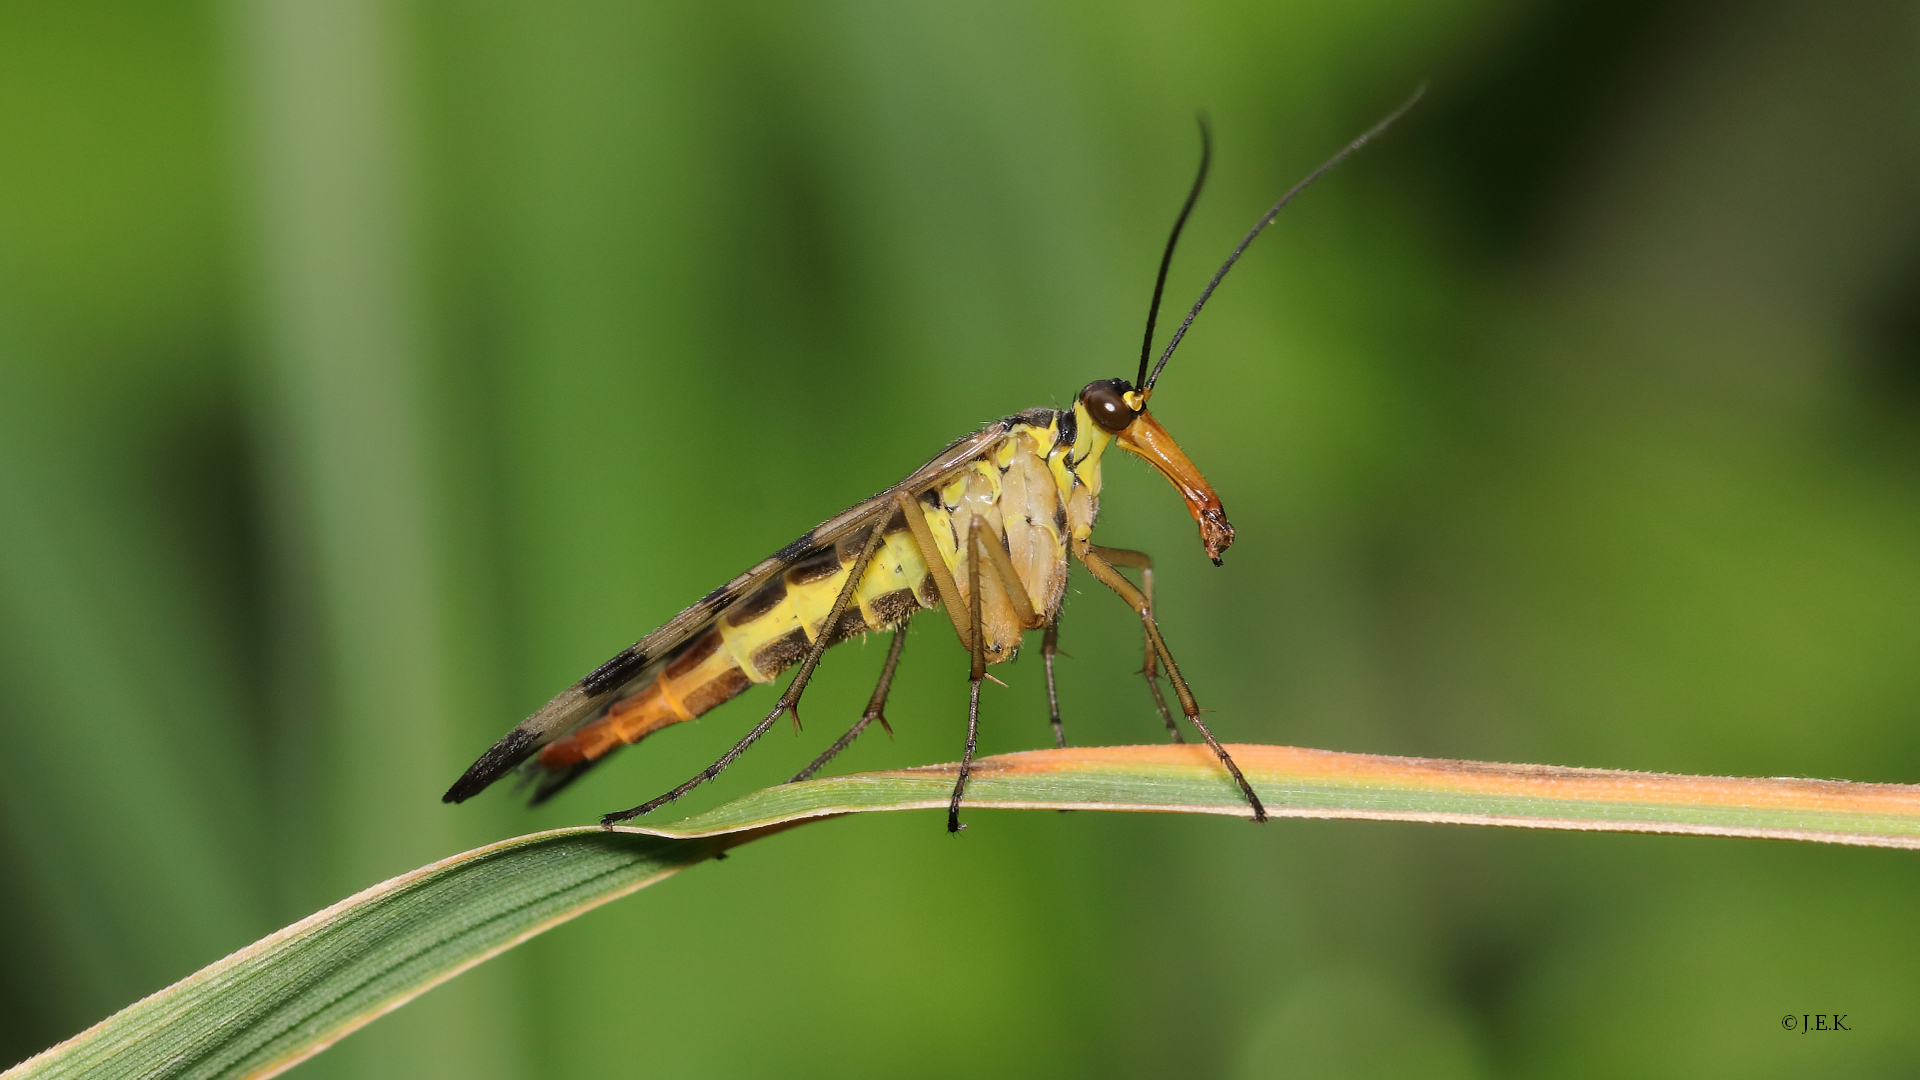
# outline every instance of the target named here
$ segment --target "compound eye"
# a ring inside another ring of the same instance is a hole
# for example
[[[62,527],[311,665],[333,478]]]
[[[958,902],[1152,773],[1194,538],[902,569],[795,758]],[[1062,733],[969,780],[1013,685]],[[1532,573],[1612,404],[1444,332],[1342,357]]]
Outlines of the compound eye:
[[[1125,401],[1123,395],[1130,387],[1125,380],[1114,379],[1093,382],[1087,385],[1081,393],[1081,400],[1089,414],[1097,424],[1109,433],[1118,434],[1132,423],[1137,414]]]

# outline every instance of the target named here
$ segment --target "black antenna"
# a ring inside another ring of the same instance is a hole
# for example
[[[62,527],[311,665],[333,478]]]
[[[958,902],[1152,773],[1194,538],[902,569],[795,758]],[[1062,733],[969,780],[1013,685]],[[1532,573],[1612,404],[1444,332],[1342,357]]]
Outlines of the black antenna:
[[[1211,156],[1211,130],[1205,114],[1201,113],[1196,118],[1202,140],[1202,155],[1198,173],[1174,225],[1164,250],[1150,304],[1139,367],[1134,386],[1139,387],[1147,377],[1155,327],[1170,263],[1183,228],[1203,188],[1209,172]]]
[[[1248,246],[1291,200],[1323,174],[1385,130],[1414,106],[1425,94],[1427,87],[1423,83],[1408,100],[1313,171],[1286,192],[1252,228],[1240,242],[1210,281],[1171,338],[1150,376],[1139,389],[1150,390],[1190,326],[1214,291]]]

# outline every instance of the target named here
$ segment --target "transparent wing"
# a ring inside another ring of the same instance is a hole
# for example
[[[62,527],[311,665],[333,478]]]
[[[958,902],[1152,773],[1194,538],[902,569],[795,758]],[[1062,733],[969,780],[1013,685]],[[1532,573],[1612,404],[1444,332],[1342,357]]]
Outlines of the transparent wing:
[[[832,517],[679,613],[665,624],[600,665],[527,718],[482,754],[442,798],[456,804],[479,793],[548,743],[601,716],[611,704],[638,690],[683,646],[697,638],[736,602],[750,595],[792,565],[858,531],[880,523],[893,513],[895,493],[914,495],[935,486],[985,452],[1027,414],[995,423],[952,444],[899,483]],[[561,771],[540,771],[533,801],[542,802],[581,775],[596,762],[584,762]]]

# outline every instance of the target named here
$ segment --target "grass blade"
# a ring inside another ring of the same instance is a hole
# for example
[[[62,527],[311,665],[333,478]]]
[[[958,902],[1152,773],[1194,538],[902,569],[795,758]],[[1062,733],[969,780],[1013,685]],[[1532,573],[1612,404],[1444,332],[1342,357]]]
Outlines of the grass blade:
[[[1920,786],[1786,778],[1731,778],[1369,755],[1278,746],[1237,744],[1228,747],[1273,816],[1391,820],[1597,831],[1624,831],[1787,839],[1869,846],[1920,848]],[[965,805],[975,809],[1081,809],[1251,816],[1246,804],[1206,745],[1189,744],[1034,751],[982,759],[974,764]],[[708,836],[853,812],[945,807],[957,765],[861,774],[761,790],[653,834],[678,837]]]
[[[338,1039],[454,975],[556,924],[663,878],[731,846],[727,839],[679,840],[585,827],[528,835],[473,850],[381,883],[294,924],[129,1007],[50,1051],[0,1076],[213,1078],[271,1076],[324,1049]]]
[[[234,954],[8,1072],[3,1077],[232,1077],[273,1075],[448,978],[559,923],[745,842],[804,822],[859,812],[945,808],[956,765],[853,775],[765,789],[669,827],[652,829],[572,828],[525,836],[470,851],[375,886]],[[1792,779],[1741,779],[1362,755],[1284,747],[1237,745],[1230,749],[1274,816],[1359,818],[1549,828],[1756,837],[1920,849],[1920,786]],[[1164,745],[1027,752],[977,760],[967,799],[968,808],[1113,810],[1249,816],[1237,790],[1204,745]]]

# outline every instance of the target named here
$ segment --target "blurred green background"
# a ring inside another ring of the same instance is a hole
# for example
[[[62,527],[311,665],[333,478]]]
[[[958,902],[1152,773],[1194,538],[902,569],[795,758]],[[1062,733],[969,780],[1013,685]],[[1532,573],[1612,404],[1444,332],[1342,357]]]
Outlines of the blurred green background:
[[[1158,554],[1162,624],[1222,737],[1352,750],[1694,772],[1920,781],[1920,26],[1912,5],[1658,2],[840,4],[310,0],[183,3],[0,3],[0,999],[0,1059],[19,1059],[288,921],[386,876],[478,843],[631,805],[693,772],[760,715],[766,690],[624,755],[539,813],[500,791],[456,809],[437,798],[479,750],[546,697],[720,582],[984,421],[1131,371],[1153,266],[1195,160],[1194,110],[1213,116],[1219,156],[1167,294],[1175,315],[1265,204],[1426,79],[1423,107],[1286,212],[1223,287],[1161,383],[1154,410],[1220,490],[1240,533],[1223,570],[1208,566],[1176,495],[1136,461],[1111,467],[1100,538]],[[1920,1064],[1920,863],[1909,853],[1728,841],[1352,823],[979,813],[956,842],[932,812],[836,821],[778,837],[569,924],[384,1019],[298,1071],[303,1077],[924,1076],[1897,1076]],[[1126,610],[1079,575],[1062,624],[1068,734],[1087,744],[1158,739]],[[869,735],[840,769],[953,760],[964,730],[965,658],[934,619],[918,624],[890,713],[899,736]],[[884,651],[879,639],[829,654],[798,738],[780,728],[688,809],[785,778],[856,717]],[[1040,667],[1032,655],[986,692],[983,753],[1046,745]],[[1781,1015],[1847,1012],[1851,1034],[1784,1033]]]

